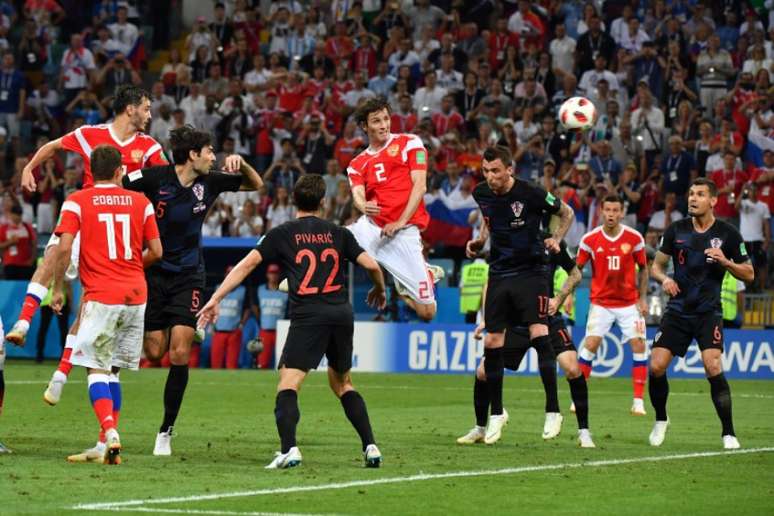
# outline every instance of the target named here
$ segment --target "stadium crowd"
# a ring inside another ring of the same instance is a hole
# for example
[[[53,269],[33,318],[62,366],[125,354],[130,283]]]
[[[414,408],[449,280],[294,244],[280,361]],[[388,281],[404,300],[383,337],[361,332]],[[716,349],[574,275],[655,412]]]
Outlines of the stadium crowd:
[[[65,153],[36,170],[38,192],[30,196],[19,188],[20,171],[36,147],[82,125],[108,122],[112,92],[123,83],[144,84],[152,94],[152,122],[147,132],[164,143],[171,129],[187,123],[214,134],[218,158],[235,152],[244,155],[263,175],[266,185],[262,191],[226,194],[212,209],[205,224],[204,235],[254,237],[294,216],[289,189],[301,174],[323,174],[327,187],[326,218],[343,225],[355,217],[345,169],[366,138],[351,116],[360,101],[375,95],[385,95],[392,107],[392,131],[419,134],[430,152],[427,203],[441,202],[447,209],[430,211],[435,220],[425,235],[435,255],[460,259],[477,218],[473,215],[460,231],[445,231],[453,214],[473,211],[472,189],[479,180],[482,151],[494,142],[510,147],[518,175],[560,195],[574,209],[576,221],[567,239],[571,248],[600,221],[599,199],[612,192],[623,197],[627,223],[641,231],[653,247],[668,224],[685,216],[687,186],[695,176],[712,177],[721,191],[716,214],[739,225],[755,262],[759,288],[765,288],[774,195],[774,2],[667,0],[645,1],[466,1],[394,0],[268,1],[233,0],[213,3],[211,15],[198,17],[187,36],[156,49],[143,29],[140,15],[153,9],[152,2],[91,1],[92,22],[71,19],[57,0],[0,1],[0,192],[3,196],[0,235],[6,277],[22,277],[33,264],[36,234],[51,232],[63,199],[78,187],[83,165],[75,154]],[[565,99],[579,94],[593,100],[599,116],[594,128],[585,134],[565,132],[557,121],[557,110]],[[169,56],[160,67],[153,55]]]

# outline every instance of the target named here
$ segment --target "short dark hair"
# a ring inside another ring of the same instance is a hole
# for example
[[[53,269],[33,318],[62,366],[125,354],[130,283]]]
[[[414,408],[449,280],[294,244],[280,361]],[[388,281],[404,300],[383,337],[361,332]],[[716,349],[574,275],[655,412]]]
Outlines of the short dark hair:
[[[172,154],[175,164],[181,165],[186,163],[189,159],[189,153],[192,151],[199,154],[205,146],[211,145],[211,137],[209,133],[197,130],[188,124],[179,128],[171,130],[169,140],[172,150]]]
[[[717,197],[717,188],[716,183],[712,180],[708,178],[704,177],[698,177],[692,181],[691,186],[707,186],[711,197]]]
[[[370,114],[387,109],[388,113],[391,113],[390,103],[382,96],[370,98],[358,107],[355,112],[355,119],[359,125],[366,125]]]
[[[99,145],[93,151],[90,156],[90,162],[92,174],[96,181],[112,179],[116,170],[122,166],[122,159],[121,154],[115,147],[108,145]]]
[[[315,212],[320,208],[321,202],[325,195],[326,189],[325,181],[320,174],[307,174],[300,177],[295,184],[293,191],[293,198],[298,210],[306,212]]]
[[[499,159],[507,167],[512,165],[512,156],[510,150],[504,146],[499,145],[495,146],[491,146],[486,149],[483,154],[483,160],[491,162]]]
[[[151,99],[150,94],[142,88],[132,85],[125,85],[117,87],[113,100],[113,110],[115,115],[118,115],[124,112],[129,105],[138,106],[142,103],[144,99]]]
[[[617,195],[613,194],[607,194],[602,200],[601,206],[604,207],[604,204],[607,202],[615,203],[619,203],[623,209],[623,202],[621,198]]]

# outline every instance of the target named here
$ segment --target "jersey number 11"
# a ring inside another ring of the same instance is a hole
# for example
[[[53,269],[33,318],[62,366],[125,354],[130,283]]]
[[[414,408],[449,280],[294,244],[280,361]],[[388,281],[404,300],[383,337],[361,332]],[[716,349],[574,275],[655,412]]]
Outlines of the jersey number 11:
[[[102,213],[97,215],[99,222],[105,223],[108,251],[108,256],[110,260],[114,260],[118,259],[117,253],[116,234],[116,222],[120,224],[121,228],[121,238],[123,246],[123,258],[126,260],[132,260],[132,252],[130,242],[130,214],[123,214]]]

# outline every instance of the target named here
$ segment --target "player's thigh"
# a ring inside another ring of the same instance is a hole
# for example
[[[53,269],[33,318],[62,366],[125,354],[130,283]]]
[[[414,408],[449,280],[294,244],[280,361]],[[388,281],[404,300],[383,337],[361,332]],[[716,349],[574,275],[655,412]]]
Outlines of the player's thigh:
[[[172,276],[167,293],[167,303],[164,310],[169,327],[185,326],[195,331],[197,324],[196,316],[202,305],[202,296],[205,284],[205,276],[203,272],[176,274]]]
[[[722,316],[711,313],[706,314],[698,317],[695,325],[696,331],[695,337],[699,347],[702,352],[706,350],[714,349],[722,352],[724,348],[724,333]]]
[[[509,292],[517,324],[526,326],[539,325],[547,325],[548,321],[548,287],[545,278],[539,274],[522,276],[510,280],[512,287]],[[529,331],[533,334],[534,330]]]
[[[517,289],[515,282],[512,278],[498,278],[490,277],[487,287],[487,294],[485,299],[484,316],[486,329],[489,334],[496,333],[501,333],[510,328],[521,325],[515,316],[515,307],[513,304],[511,291]]]
[[[616,308],[611,310],[615,317],[616,322],[621,330],[623,342],[628,342],[634,339],[645,339],[645,320],[641,315],[636,305],[627,306],[627,307]]]
[[[561,316],[554,316],[549,319],[549,335],[553,352],[557,357],[561,354],[570,351],[575,352],[576,348],[564,321]]]
[[[298,392],[305,378],[307,371],[282,366],[279,371],[279,380],[277,388],[277,392],[280,392],[284,390],[293,390]]]
[[[300,326],[291,323],[278,365],[279,368],[286,368],[299,370],[307,372],[311,369],[316,369],[327,349],[333,327],[328,325],[312,326]]]
[[[145,303],[140,305],[132,305],[124,307],[119,320],[120,330],[116,338],[116,349],[113,358],[113,366],[123,369],[129,369],[134,370],[138,369],[143,343],[144,317],[146,307]]]
[[[391,273],[395,280],[404,285],[408,291],[411,298],[419,304],[433,304],[435,300],[433,284],[426,266],[422,249],[422,242],[418,229],[414,226],[410,226],[398,232],[393,238],[383,238],[377,249],[375,257],[380,264]]]
[[[665,348],[674,356],[684,357],[694,337],[694,328],[695,322],[685,317],[680,316],[668,311],[662,317],[658,332],[655,335],[652,348]]]
[[[150,339],[160,344],[159,334],[168,328],[169,324],[166,318],[165,310],[168,300],[167,290],[168,286],[167,276],[159,268],[151,268],[146,270],[145,274],[148,292],[146,305],[145,320],[146,341],[149,340],[149,334],[153,334]]]
[[[508,328],[505,333],[505,343],[503,349],[504,367],[510,370],[517,371],[523,358],[529,350],[530,344],[529,334],[527,329],[522,327],[515,327],[513,328]]]
[[[93,301],[86,301],[83,307],[80,325],[74,341],[72,354],[70,360],[72,364],[95,369],[110,370],[116,348],[117,336],[120,326],[119,322],[124,305],[108,305]]]
[[[328,367],[339,374],[343,374],[349,371],[352,367],[353,343],[353,337],[354,327],[352,323],[348,325],[342,325],[332,326],[329,335],[328,345],[325,352],[328,362]]]
[[[609,331],[615,321],[615,315],[611,309],[598,305],[592,303],[589,310],[586,328],[586,336],[599,337],[604,337]]]
[[[381,229],[375,224],[370,221],[367,216],[363,215],[354,223],[347,227],[352,233],[361,248],[376,259],[377,246],[381,238]]]

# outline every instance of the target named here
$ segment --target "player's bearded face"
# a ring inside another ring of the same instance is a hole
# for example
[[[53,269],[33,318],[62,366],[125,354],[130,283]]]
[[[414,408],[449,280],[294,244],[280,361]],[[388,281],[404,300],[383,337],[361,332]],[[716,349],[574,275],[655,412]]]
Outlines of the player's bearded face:
[[[695,217],[703,215],[713,209],[717,201],[717,197],[711,197],[708,187],[704,186],[695,186],[690,188],[688,202],[688,214]]]
[[[500,191],[504,189],[507,184],[512,172],[511,168],[506,166],[498,159],[491,162],[484,160],[482,163],[482,169],[486,182],[493,191]]]
[[[211,146],[208,145],[202,148],[198,156],[194,161],[194,170],[200,174],[208,174],[214,164],[216,157]]]
[[[137,106],[129,106],[130,113],[129,114],[132,125],[139,131],[147,131],[151,120],[151,105],[150,100],[146,98]]]
[[[366,127],[369,141],[378,145],[386,142],[389,136],[391,128],[391,122],[388,110],[385,108],[383,110],[371,113],[368,116]]]

